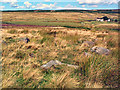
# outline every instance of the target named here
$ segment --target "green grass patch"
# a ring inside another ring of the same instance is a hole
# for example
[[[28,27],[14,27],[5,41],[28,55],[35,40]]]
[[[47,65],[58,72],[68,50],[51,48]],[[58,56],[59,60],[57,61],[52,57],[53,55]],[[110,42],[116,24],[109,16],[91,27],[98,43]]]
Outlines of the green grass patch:
[[[111,41],[108,41],[107,44],[108,47],[115,47],[115,43]]]
[[[16,81],[19,85],[19,86],[23,87],[24,81],[23,77],[19,77]]]
[[[40,42],[42,44],[49,38],[44,37]]]
[[[68,23],[64,22],[50,22],[52,21],[47,22],[36,20],[38,21],[34,20],[36,21],[30,20],[32,21],[27,22],[29,21],[6,21],[6,23],[14,24],[23,25],[34,25],[47,26],[59,26],[63,27],[72,28],[85,29],[90,30],[90,28],[80,26],[80,23],[74,22],[66,22]]]
[[[6,38],[6,43],[12,43],[16,42],[16,39],[14,39],[11,37],[6,37],[5,40]]]
[[[9,30],[8,33],[13,34],[17,34],[19,32],[16,30]]]
[[[70,28],[81,29],[91,30],[91,28],[81,26],[77,27],[73,26],[64,26],[62,27]]]
[[[25,30],[21,31],[21,33],[27,34],[29,31],[28,30]]]

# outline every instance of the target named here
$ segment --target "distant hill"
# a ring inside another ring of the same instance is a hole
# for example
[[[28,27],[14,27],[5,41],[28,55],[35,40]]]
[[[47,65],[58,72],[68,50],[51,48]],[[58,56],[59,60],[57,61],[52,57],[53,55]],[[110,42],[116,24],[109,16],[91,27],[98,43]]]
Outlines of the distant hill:
[[[11,10],[1,11],[4,12],[79,12],[83,13],[86,12],[91,13],[95,12],[100,13],[120,13],[120,9],[104,9],[90,10],[68,10],[62,9],[64,10]]]

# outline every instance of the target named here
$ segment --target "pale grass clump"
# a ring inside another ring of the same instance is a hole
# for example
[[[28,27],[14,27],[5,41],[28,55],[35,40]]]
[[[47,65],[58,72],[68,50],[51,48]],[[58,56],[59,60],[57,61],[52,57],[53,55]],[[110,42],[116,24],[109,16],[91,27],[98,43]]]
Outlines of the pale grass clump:
[[[16,80],[17,79],[12,77],[8,79],[5,79],[3,76],[4,80],[2,82],[2,88],[6,88],[11,87],[15,84]]]
[[[53,51],[49,53],[49,56],[53,57],[57,57],[57,52]]]
[[[29,87],[34,88],[34,86],[31,86],[36,84],[37,86],[38,82],[39,82],[43,79],[43,75],[42,72],[38,69],[30,68],[26,70],[24,68],[23,72],[23,76],[24,82],[26,88],[31,88]]]
[[[19,64],[18,65],[9,65],[10,64],[6,65],[6,68],[4,68],[4,73],[2,73],[3,75],[2,75],[2,86],[3,88],[12,88],[12,87],[15,87],[18,88],[22,86],[20,84],[18,84],[18,82],[17,82],[18,78],[20,78],[21,76],[23,74],[21,73],[22,72],[22,69],[20,68]],[[19,85],[20,85],[20,86]]]
[[[25,70],[23,72],[23,77],[24,79],[28,79],[31,78],[35,80],[39,80],[43,78],[41,71],[39,69],[35,69],[29,68],[31,69]],[[40,74],[41,72],[41,76]]]
[[[46,86],[50,88],[78,88],[80,83],[75,77],[71,78],[73,77],[70,77],[70,72],[69,71],[61,74],[52,74],[52,77],[49,84],[47,85]]]
[[[102,84],[98,83],[95,83],[87,82],[85,83],[86,87],[84,88],[102,88]]]

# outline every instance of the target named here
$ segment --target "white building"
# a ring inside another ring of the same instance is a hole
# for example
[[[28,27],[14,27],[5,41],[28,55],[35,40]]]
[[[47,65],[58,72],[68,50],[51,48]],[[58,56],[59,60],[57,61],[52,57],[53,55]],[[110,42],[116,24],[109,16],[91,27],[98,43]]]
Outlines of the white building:
[[[112,20],[110,19],[106,20],[109,22]]]
[[[100,22],[104,21],[103,18],[97,18],[96,21],[102,21]]]
[[[97,18],[96,21],[101,21],[101,22],[105,21],[110,22],[111,20],[111,19],[105,16],[102,18]]]

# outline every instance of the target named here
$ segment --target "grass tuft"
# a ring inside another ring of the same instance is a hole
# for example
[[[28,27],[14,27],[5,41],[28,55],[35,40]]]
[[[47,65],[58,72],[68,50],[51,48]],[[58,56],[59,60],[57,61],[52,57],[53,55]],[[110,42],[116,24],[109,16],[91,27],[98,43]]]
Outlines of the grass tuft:
[[[17,34],[18,33],[17,30],[9,30],[8,33],[13,34]]]
[[[26,55],[26,53],[22,51],[18,50],[15,56],[15,58],[20,59],[24,59]]]

